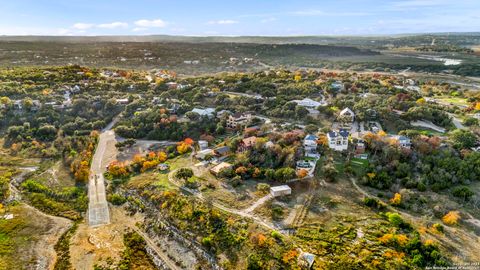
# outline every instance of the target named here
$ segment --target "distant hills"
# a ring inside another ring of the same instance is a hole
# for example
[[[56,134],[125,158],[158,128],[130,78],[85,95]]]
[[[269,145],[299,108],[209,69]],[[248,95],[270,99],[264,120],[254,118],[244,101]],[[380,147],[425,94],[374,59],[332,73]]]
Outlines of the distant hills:
[[[182,36],[160,35],[136,36],[0,36],[0,41],[33,42],[69,42],[80,43],[84,42],[88,43],[97,42],[177,42],[200,43],[246,43],[269,44],[305,44],[328,45],[384,46],[390,45],[397,46],[409,45],[414,46],[427,45],[431,43],[432,39],[435,39],[437,43],[441,43],[462,46],[480,45],[480,32],[474,33],[445,33],[423,34],[411,34],[380,36],[277,36],[237,36],[233,37],[219,36]]]

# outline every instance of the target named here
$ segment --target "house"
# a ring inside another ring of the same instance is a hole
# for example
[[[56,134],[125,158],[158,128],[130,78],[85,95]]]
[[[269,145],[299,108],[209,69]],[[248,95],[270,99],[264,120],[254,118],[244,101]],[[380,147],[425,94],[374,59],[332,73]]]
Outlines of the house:
[[[320,106],[324,106],[326,104],[316,101],[315,101],[309,98],[305,98],[301,100],[293,100],[292,102],[298,103],[296,104],[299,106],[301,106],[307,108],[314,109]]]
[[[121,99],[116,99],[116,103],[118,104],[125,105],[129,103],[129,99],[128,98],[125,98]]]
[[[344,89],[344,84],[342,82],[336,81],[337,82],[333,82],[331,85],[332,88],[336,91],[340,91]]]
[[[286,195],[290,195],[291,193],[291,188],[287,185],[281,185],[283,186],[278,186],[272,187],[270,188],[270,192],[273,197],[277,197]]]
[[[348,141],[349,133],[348,131],[344,129],[340,129],[339,131],[329,131],[327,135],[329,148],[333,149],[336,151],[343,151],[348,149]]]
[[[208,156],[212,156],[214,155],[214,151],[211,149],[207,149],[209,148],[202,150],[197,152],[195,156],[197,159],[201,159],[202,160],[206,158]]]
[[[169,82],[165,84],[167,85],[169,89],[177,89],[178,85],[178,83],[174,82]]]
[[[229,115],[233,113],[232,112],[228,110],[220,110],[222,111],[218,111],[216,115],[218,117],[216,118],[221,118],[225,115]]]
[[[244,126],[251,122],[252,116],[250,113],[236,113],[232,115],[231,115],[227,118],[227,122],[226,124],[227,128],[235,129],[240,126]]]
[[[393,135],[389,137],[391,138],[398,141],[399,146],[401,146],[403,148],[410,149],[411,147],[411,141],[408,137],[401,135]]]
[[[202,109],[194,108],[192,111],[192,112],[197,113],[201,116],[204,116],[209,117],[209,118],[214,116],[215,109],[213,108],[208,108]]]
[[[22,110],[23,108],[23,101],[21,100],[14,100],[13,103],[14,109],[18,110]]]
[[[226,146],[222,146],[224,147],[220,147],[216,148],[213,150],[215,155],[218,156],[225,156],[230,154],[231,152],[230,147]]]
[[[203,150],[208,148],[208,141],[203,140],[199,140],[198,143],[198,144],[200,148],[200,150]]]
[[[233,168],[233,165],[227,162],[221,162],[221,163],[211,168],[210,171],[213,175],[217,176],[222,170],[230,169]]]
[[[240,141],[238,148],[238,152],[244,152],[252,148],[256,143],[257,137],[253,136],[246,138]]]
[[[360,140],[359,140],[356,145],[355,148],[355,154],[357,155],[364,154],[365,152],[365,145],[364,141]]]
[[[312,269],[313,265],[315,262],[315,255],[307,252],[302,252],[298,257],[298,261],[299,265],[305,266],[307,270],[308,269]]]
[[[258,135],[259,131],[260,131],[260,127],[258,126],[251,126],[253,127],[249,127],[245,128],[243,133],[245,137],[253,136]]]
[[[157,165],[157,168],[161,171],[165,171],[169,169],[169,165],[165,163],[161,163]]]
[[[350,108],[346,108],[342,110],[339,115],[339,118],[344,119],[348,122],[353,122],[355,118],[355,114]]]
[[[306,156],[308,157],[319,158],[319,154],[317,153],[318,137],[314,135],[308,134],[304,139],[303,144],[305,155]]]

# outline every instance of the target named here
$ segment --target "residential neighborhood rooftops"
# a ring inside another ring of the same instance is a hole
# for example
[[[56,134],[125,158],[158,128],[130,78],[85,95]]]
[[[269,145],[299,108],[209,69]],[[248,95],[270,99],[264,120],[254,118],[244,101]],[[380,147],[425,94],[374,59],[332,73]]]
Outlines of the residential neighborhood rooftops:
[[[297,105],[310,108],[316,108],[316,107],[324,105],[325,104],[311,99],[309,98],[305,98],[301,100],[293,100],[291,101],[297,103]]]
[[[193,110],[192,108],[192,112],[197,113],[201,116],[213,116],[213,115],[215,111],[215,109],[213,108],[208,108],[202,109],[198,108],[194,108]]]
[[[349,136],[349,131],[348,131],[344,129],[340,129],[339,131],[332,131],[328,132],[327,136],[333,138],[338,136],[347,137]]]
[[[214,152],[219,155],[225,155],[231,151],[230,148],[231,147],[225,146],[221,147],[219,147],[214,149]]]
[[[211,172],[216,175],[216,174],[221,173],[219,172],[225,169],[232,168],[233,165],[227,162],[221,162],[221,163],[215,166],[210,169]]]
[[[306,136],[304,140],[307,140],[314,141],[318,140],[318,137],[314,135],[310,134]]]

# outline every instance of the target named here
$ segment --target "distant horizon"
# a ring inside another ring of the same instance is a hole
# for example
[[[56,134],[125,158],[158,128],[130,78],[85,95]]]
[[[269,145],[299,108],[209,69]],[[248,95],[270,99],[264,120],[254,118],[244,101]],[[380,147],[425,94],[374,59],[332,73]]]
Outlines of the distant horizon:
[[[76,37],[80,38],[105,37],[159,37],[163,36],[170,37],[202,37],[206,38],[211,37],[237,38],[246,37],[260,37],[283,38],[308,37],[380,37],[403,36],[411,36],[434,35],[457,35],[476,34],[480,35],[480,31],[458,31],[454,32],[427,32],[409,33],[375,34],[322,34],[314,35],[316,34],[306,35],[193,35],[171,34],[112,34],[90,35],[34,35],[36,34],[28,35],[4,35],[0,34],[0,37],[62,37],[69,38]]]

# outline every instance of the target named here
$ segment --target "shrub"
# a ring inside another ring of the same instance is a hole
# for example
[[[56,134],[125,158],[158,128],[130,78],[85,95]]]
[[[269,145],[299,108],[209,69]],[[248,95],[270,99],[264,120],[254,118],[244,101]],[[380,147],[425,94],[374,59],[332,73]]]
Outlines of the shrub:
[[[450,226],[457,225],[460,219],[460,213],[457,211],[450,211],[444,216],[442,218],[443,223]]]
[[[124,204],[127,200],[125,197],[119,194],[110,194],[112,195],[108,195],[107,200],[114,205],[120,205]]]

